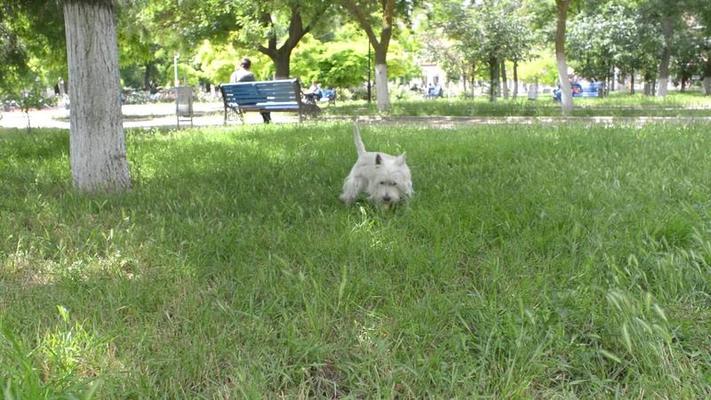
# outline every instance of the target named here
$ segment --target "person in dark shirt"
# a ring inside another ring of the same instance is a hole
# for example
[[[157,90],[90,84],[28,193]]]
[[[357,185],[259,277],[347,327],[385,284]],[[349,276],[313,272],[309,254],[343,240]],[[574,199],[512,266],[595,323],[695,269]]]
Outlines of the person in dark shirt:
[[[236,67],[230,78],[231,83],[242,82],[246,82],[257,81],[254,75],[251,71],[251,60],[245,57],[241,61]],[[265,123],[270,123],[271,121],[270,112],[261,112],[262,117]]]

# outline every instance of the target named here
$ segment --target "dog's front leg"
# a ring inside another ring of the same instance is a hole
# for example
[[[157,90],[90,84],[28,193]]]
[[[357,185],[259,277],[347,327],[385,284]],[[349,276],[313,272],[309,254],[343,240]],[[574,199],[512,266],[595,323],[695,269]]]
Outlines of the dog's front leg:
[[[343,191],[339,198],[346,204],[349,205],[353,203],[365,185],[364,179],[356,177],[348,176],[344,182]]]

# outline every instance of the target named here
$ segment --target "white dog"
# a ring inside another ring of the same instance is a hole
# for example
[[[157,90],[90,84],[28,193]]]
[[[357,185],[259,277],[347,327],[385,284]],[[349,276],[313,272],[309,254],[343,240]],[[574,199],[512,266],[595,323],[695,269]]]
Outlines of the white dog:
[[[360,135],[359,127],[354,124],[354,140],[358,155],[357,161],[344,181],[343,192],[339,198],[348,205],[352,204],[361,192],[366,193],[370,201],[387,208],[409,198],[413,193],[410,171],[406,163],[405,153],[398,156],[394,156],[383,153],[366,151]]]

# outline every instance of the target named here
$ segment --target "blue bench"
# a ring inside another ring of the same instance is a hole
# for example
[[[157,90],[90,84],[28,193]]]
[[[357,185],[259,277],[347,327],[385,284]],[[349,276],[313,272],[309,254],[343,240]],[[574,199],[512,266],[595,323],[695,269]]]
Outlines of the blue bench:
[[[261,112],[294,112],[299,114],[299,121],[302,122],[304,115],[315,116],[319,114],[320,108],[316,105],[302,102],[302,94],[298,79],[287,79],[285,80],[242,82],[234,83],[225,83],[220,86],[224,105],[224,123],[227,124],[228,114],[231,111],[235,112],[244,124],[244,113],[252,111]]]

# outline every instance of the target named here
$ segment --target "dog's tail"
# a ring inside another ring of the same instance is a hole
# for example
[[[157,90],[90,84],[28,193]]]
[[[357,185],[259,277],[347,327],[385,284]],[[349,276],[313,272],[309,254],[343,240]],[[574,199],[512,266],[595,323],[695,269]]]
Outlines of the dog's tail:
[[[357,123],[354,123],[353,133],[354,137],[355,146],[358,154],[362,154],[366,152],[365,147],[360,135],[360,131],[358,126]]]

